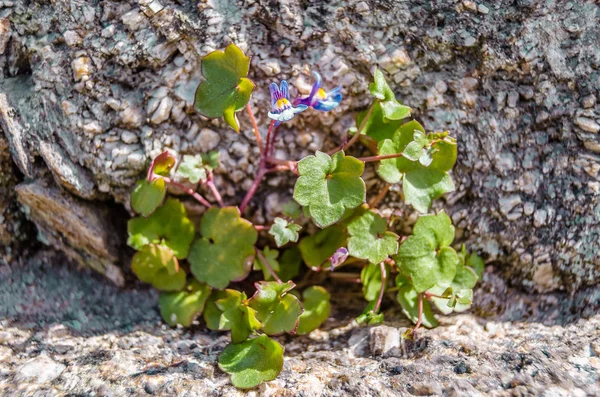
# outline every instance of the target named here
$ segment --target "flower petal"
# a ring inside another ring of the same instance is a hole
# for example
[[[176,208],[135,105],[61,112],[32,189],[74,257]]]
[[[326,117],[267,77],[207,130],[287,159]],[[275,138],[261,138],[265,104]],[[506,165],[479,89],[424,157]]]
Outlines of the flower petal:
[[[279,94],[279,89],[276,83],[271,83],[269,87],[270,87],[271,102],[271,106],[274,106],[278,98]]]
[[[289,100],[290,96],[289,95],[289,91],[288,84],[286,80],[282,80],[280,84],[280,91],[283,97]]]
[[[308,107],[309,106],[302,104],[300,104],[296,106],[291,108],[294,114],[299,113],[307,109]]]
[[[308,98],[309,98],[311,101],[313,97],[319,89],[321,87],[322,81],[321,75],[318,72],[314,71],[312,73],[316,80],[312,88]]]

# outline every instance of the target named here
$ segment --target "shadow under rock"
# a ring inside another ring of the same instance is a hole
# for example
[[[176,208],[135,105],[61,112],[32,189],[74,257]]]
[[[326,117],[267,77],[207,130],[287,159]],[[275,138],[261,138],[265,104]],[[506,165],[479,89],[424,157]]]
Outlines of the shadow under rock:
[[[104,333],[112,331],[129,331],[140,325],[160,322],[160,316],[157,310],[157,293],[149,288],[137,288],[133,285],[129,288],[119,288],[111,283],[102,276],[87,268],[77,268],[64,255],[50,251],[42,250],[30,258],[17,260],[8,265],[0,267],[0,318],[5,319],[12,325],[29,329],[37,330],[53,323],[62,323],[73,331],[82,335]]]

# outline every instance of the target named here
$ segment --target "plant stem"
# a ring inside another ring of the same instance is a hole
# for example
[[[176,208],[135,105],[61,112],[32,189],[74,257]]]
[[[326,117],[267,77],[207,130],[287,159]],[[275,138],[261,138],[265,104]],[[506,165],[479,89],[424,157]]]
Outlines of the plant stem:
[[[386,270],[384,262],[380,262],[381,278],[381,287],[377,302],[373,310],[375,312],[373,313],[378,313],[381,305],[385,290],[385,289],[387,278]]]
[[[211,203],[207,201],[204,197],[192,189],[178,182],[172,180],[171,178],[167,177],[160,177],[164,179],[167,184],[170,184],[185,192],[186,193],[191,196],[199,202],[204,205],[208,208],[212,207]]]
[[[345,151],[347,150],[359,139],[362,132],[365,127],[371,116],[375,106],[379,101],[380,100],[375,100],[372,104],[368,110],[356,133],[354,135],[344,146],[343,149]]]
[[[270,138],[275,126],[276,121],[272,120],[269,127],[267,134],[265,151],[261,155],[259,166],[255,179],[251,187],[246,194],[239,208],[242,214],[256,192],[264,176],[267,172],[266,163],[266,153],[268,153],[269,147]]]
[[[418,296],[418,320],[415,326],[412,331],[413,335],[421,325],[423,313],[423,293],[419,293]]]
[[[270,229],[270,226],[264,225],[253,225],[255,229],[255,230],[260,231],[266,230]]]
[[[377,196],[372,199],[369,203],[369,207],[373,208],[377,206],[380,202],[386,195],[389,191],[391,186],[391,184],[387,183],[384,187],[378,194]]]
[[[207,182],[206,183],[208,187],[211,191],[213,195],[221,207],[225,206],[224,205],[220,194],[214,183],[213,174],[211,170],[208,174]]]
[[[261,261],[265,266],[265,267],[271,275],[277,282],[282,283],[282,281],[278,276],[259,249],[255,248],[255,250],[258,256]]]
[[[423,294],[426,299],[434,298],[447,299],[448,299],[449,301],[450,297],[446,297],[436,294],[431,293],[427,291],[426,290]]]
[[[403,153],[396,153],[394,154],[385,155],[357,158],[360,160],[366,163],[367,162],[371,162],[383,160],[387,159],[391,159],[401,157],[403,157]]]
[[[249,102],[246,106],[247,111],[249,115],[250,120],[252,124],[254,134],[256,138],[258,147],[261,154],[262,155],[264,154],[264,150],[262,146],[262,139],[260,133],[255,117],[251,108]]]

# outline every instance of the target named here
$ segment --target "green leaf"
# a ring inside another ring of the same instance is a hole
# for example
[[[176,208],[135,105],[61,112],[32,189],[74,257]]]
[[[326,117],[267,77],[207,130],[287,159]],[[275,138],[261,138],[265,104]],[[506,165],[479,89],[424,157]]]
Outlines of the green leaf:
[[[294,191],[294,199],[301,205],[306,207],[317,225],[323,228],[336,222],[343,216],[346,209],[356,208],[364,202],[366,191],[365,184],[361,177],[364,171],[364,163],[354,157],[346,156],[342,150],[331,156],[317,150],[316,155],[306,157],[298,162],[298,171],[300,176],[296,183]]]
[[[301,254],[298,248],[294,246],[287,249],[283,252],[279,261],[279,271],[277,272],[281,280],[285,282],[291,280],[299,274],[301,262],[302,263]]]
[[[413,286],[419,294],[437,285],[444,288],[450,286],[456,274],[457,268],[460,262],[457,253],[449,245],[454,237],[454,229],[448,216],[443,212],[437,215],[428,215],[420,217],[415,225],[412,236],[408,237],[400,246],[396,260],[401,271],[410,276]]]
[[[435,199],[440,198],[444,193],[455,191],[455,186],[450,176],[443,172],[435,169],[427,168],[420,168],[406,173],[403,182],[403,190],[405,198],[405,202],[412,205],[416,210],[422,213],[426,213]]]
[[[206,302],[206,304],[203,313],[203,317],[205,321],[208,328],[214,331],[218,331],[219,327],[220,319],[222,312],[216,305],[215,302],[221,299],[226,299],[229,295],[230,291],[239,292],[234,290],[227,289],[225,290],[213,290]]]
[[[369,85],[369,89],[372,95],[381,101],[381,106],[384,117],[390,120],[400,120],[410,116],[411,112],[411,109],[397,101],[394,93],[388,85],[382,72],[378,69],[376,69],[374,75],[374,82]]]
[[[138,181],[131,195],[130,202],[131,208],[136,212],[141,214],[142,216],[147,217],[151,215],[164,201],[166,193],[166,187],[164,179],[158,178],[149,183],[146,179]]]
[[[453,280],[450,288],[452,292],[449,297],[452,304],[451,306],[448,305],[449,301],[448,299],[438,298],[432,298],[432,301],[441,312],[445,314],[449,314],[454,311],[459,312],[465,311],[470,307],[473,295],[472,288],[477,284],[478,276],[475,270],[459,261],[457,268],[456,274]],[[437,295],[441,295],[445,287],[436,285],[428,291]],[[459,255],[459,258],[465,259],[463,255]]]
[[[299,237],[299,232],[302,228],[301,226],[293,223],[289,223],[289,222],[282,218],[278,217],[274,219],[274,224],[270,227],[269,232],[274,238],[278,248],[290,242],[297,242]]]
[[[269,335],[277,335],[286,332],[294,334],[298,326],[299,318],[303,311],[302,307],[297,297],[289,293],[295,286],[294,282],[288,281],[287,283],[269,282],[260,282],[255,284],[257,290],[253,297],[248,302],[249,306],[257,311],[257,318],[263,325],[263,331]]]
[[[476,275],[480,280],[483,276],[483,272],[485,267],[485,263],[481,257],[480,257],[475,253],[471,253],[473,254],[469,255],[466,261],[466,265],[474,270]]]
[[[388,183],[397,183],[403,180],[403,189],[406,202],[422,213],[428,212],[432,201],[455,189],[453,181],[447,173],[452,167],[456,160],[456,142],[445,133],[424,135],[424,128],[414,120],[405,124],[395,132],[393,139],[387,139],[379,143],[379,155],[387,155],[399,153],[403,153],[403,157],[381,160],[377,173]]]
[[[206,170],[203,164],[203,160],[201,155],[184,155],[183,160],[179,166],[177,170],[177,174],[182,177],[190,181],[191,183],[196,184],[201,180],[205,180],[207,176]]]
[[[403,153],[407,146],[412,142],[416,131],[424,133],[425,131],[422,125],[416,121],[413,120],[404,124],[396,130],[391,139],[385,139],[379,142],[379,155],[387,155],[399,153]],[[377,171],[380,177],[389,183],[397,183],[401,181],[403,174],[407,171],[411,170],[415,167],[415,163],[408,158],[398,157],[399,158],[381,160]]]
[[[186,327],[190,325],[197,316],[201,314],[204,308],[211,291],[211,288],[207,285],[194,280],[185,287],[184,291],[174,292],[160,292],[159,301],[160,313],[165,322],[172,326],[179,324]]]
[[[171,249],[162,245],[149,244],[145,246],[138,252],[134,256],[132,260],[132,270],[141,281],[152,284],[156,288],[163,291],[177,291],[183,289],[186,283],[186,274],[179,266],[178,262]]]
[[[257,319],[255,310],[246,305],[246,294],[242,292],[234,290],[225,290],[227,296],[215,301],[215,305],[222,313],[219,322],[219,330],[231,330],[232,343],[240,343],[246,340],[252,332],[261,328],[261,324]]]
[[[205,56],[202,60],[202,73],[206,80],[201,83],[196,91],[194,107],[204,116],[212,118],[223,116],[226,122],[239,133],[239,125],[234,113],[243,109],[249,101],[254,85],[252,81],[246,78],[249,70],[250,58],[245,56],[243,52],[233,44],[229,44],[224,51],[217,50]]]
[[[295,201],[291,200],[288,201],[282,205],[282,214],[290,218],[295,219],[299,217],[302,213],[301,207]]]
[[[339,248],[346,245],[347,237],[346,228],[340,225],[334,225],[317,232],[316,234],[307,236],[301,239],[298,245],[303,261],[310,267],[317,268],[325,265],[328,260],[335,252]]]
[[[367,301],[374,301],[378,298],[382,285],[382,278],[380,265],[372,263],[362,269],[360,277],[363,285],[363,292],[364,296]],[[390,275],[390,270],[388,266],[386,266],[386,274]]]
[[[217,289],[223,289],[232,281],[236,281],[244,279],[251,269],[255,252],[254,247],[258,237],[257,233],[252,224],[241,217],[237,207],[229,207],[219,208],[211,207],[203,216],[200,229],[201,236],[192,244],[188,259],[191,265],[191,271],[197,279],[204,282]]]
[[[416,324],[418,320],[418,315],[419,311],[418,306],[418,293],[414,288],[410,282],[404,282],[404,277],[400,275],[397,279],[396,282],[398,289],[397,299],[401,306],[405,315],[414,323]],[[428,328],[433,328],[438,326],[439,324],[433,313],[433,312],[429,303],[426,299],[423,299],[423,308],[422,325]]]
[[[218,365],[221,370],[231,375],[232,384],[236,387],[242,389],[249,389],[255,387],[261,383],[275,379],[280,372],[283,366],[283,358],[284,348],[277,342],[264,335],[261,335],[257,337],[238,344],[229,344],[218,357]]]
[[[378,142],[382,141],[385,139],[392,139],[396,130],[402,125],[402,120],[391,120],[384,118],[381,104],[377,101],[374,105],[370,118],[367,121],[362,131],[362,133],[372,138]],[[356,124],[358,130],[368,112],[368,110],[357,114]]]
[[[317,286],[313,286],[303,290],[303,303],[304,311],[300,317],[300,320],[297,331],[297,335],[306,335],[319,327],[329,316],[331,308],[330,301],[330,294],[323,287]]]
[[[356,319],[357,323],[359,324],[374,325],[378,325],[384,322],[384,313],[375,312],[374,309],[376,305],[376,301],[370,301],[363,312]]]
[[[398,250],[398,236],[394,233],[386,231],[386,220],[373,211],[366,210],[352,219],[348,225],[348,231],[351,236],[348,241],[348,248],[350,255],[357,258],[366,259],[375,264],[382,262],[390,256],[396,254]]]
[[[276,273],[279,273],[280,265],[277,259],[279,255],[279,251],[275,249],[271,249],[267,245],[262,251],[262,253],[267,262]],[[254,260],[253,270],[263,270],[263,275],[265,280],[272,280],[273,278],[271,274],[264,264],[262,260],[257,255]]]
[[[164,176],[168,176],[176,161],[175,157],[168,152],[170,151],[165,151],[157,156],[152,162],[150,166],[149,175],[153,175],[154,174]]]
[[[140,250],[144,245],[151,244],[163,244],[170,248],[178,259],[183,259],[187,257],[190,245],[194,237],[195,229],[193,223],[187,218],[185,208],[181,202],[174,198],[168,198],[162,207],[158,208],[150,217],[146,218],[140,217],[134,218],[128,221],[128,231],[129,235],[128,244],[135,249]]]

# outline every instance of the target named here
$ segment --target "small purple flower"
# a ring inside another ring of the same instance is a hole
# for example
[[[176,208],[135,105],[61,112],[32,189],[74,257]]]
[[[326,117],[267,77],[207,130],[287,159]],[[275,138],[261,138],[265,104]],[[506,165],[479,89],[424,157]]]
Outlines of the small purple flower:
[[[282,80],[279,87],[274,83],[270,83],[271,103],[271,111],[268,113],[268,117],[277,121],[276,125],[279,125],[283,121],[288,121],[292,119],[296,113],[300,113],[308,108],[308,105],[301,104],[293,107],[290,101],[288,84],[286,80]]]
[[[337,267],[339,266],[348,258],[349,254],[348,250],[344,247],[340,247],[342,248],[338,248],[335,252],[329,259],[331,263],[331,269],[332,271]]]
[[[339,105],[342,99],[341,86],[339,86],[331,91],[327,92],[321,87],[322,78],[318,72],[313,71],[312,74],[315,76],[316,80],[308,97],[296,99],[294,103],[296,106],[302,104],[321,111],[330,111]]]

